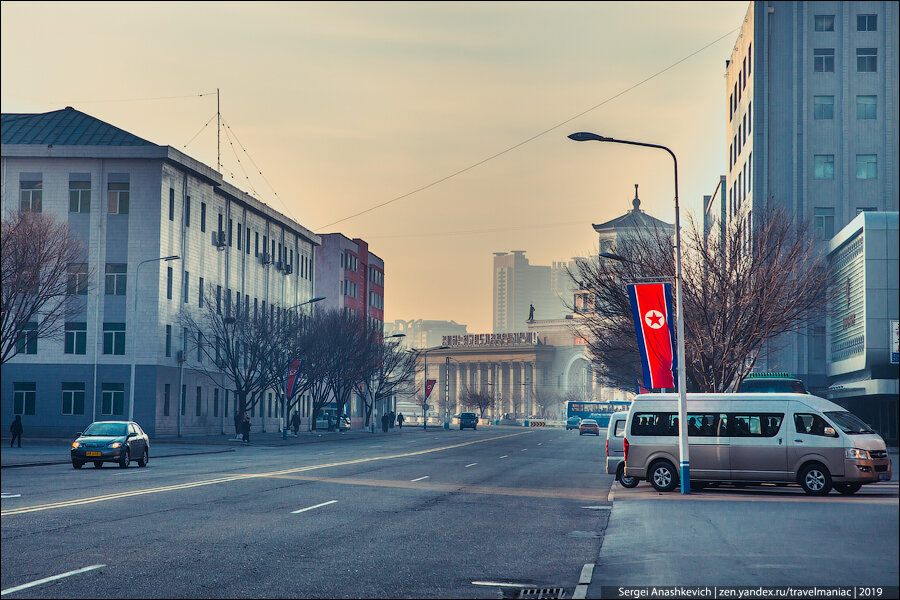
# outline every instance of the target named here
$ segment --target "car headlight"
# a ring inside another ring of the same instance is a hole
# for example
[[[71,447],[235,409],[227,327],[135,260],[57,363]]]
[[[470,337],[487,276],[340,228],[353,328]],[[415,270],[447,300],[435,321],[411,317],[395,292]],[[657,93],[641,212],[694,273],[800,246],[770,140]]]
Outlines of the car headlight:
[[[114,442],[110,444],[109,443],[108,447],[113,449],[121,447],[123,445],[122,442]]]
[[[79,448],[81,444],[77,441],[74,441],[72,444],[72,448],[75,449]]]
[[[870,459],[870,456],[867,450],[856,448],[845,448],[845,459]]]

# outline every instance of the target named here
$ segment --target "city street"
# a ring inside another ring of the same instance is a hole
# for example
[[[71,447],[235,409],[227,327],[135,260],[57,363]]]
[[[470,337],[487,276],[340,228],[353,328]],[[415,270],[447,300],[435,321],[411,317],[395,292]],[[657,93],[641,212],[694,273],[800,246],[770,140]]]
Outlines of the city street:
[[[604,439],[562,431],[496,427],[474,431],[405,429],[388,435],[364,436],[293,447],[239,447],[235,452],[151,460],[148,468],[87,467],[76,472],[70,464],[4,469],[2,511],[2,590],[11,597],[494,597],[532,587],[564,588],[571,597],[584,565],[596,561],[609,512],[607,497],[612,478],[604,474]],[[104,566],[10,593],[10,588],[96,565]]]

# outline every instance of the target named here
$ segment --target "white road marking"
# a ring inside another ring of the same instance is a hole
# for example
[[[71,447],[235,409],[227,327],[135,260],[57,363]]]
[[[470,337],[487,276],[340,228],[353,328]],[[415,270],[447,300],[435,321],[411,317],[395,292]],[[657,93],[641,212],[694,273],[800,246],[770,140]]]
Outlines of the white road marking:
[[[514,587],[525,588],[529,585],[525,584],[506,582],[491,582],[477,581],[473,581],[472,584],[475,585],[487,586],[510,587]]]
[[[601,510],[612,510],[612,506],[583,506],[582,509]]]
[[[332,454],[335,452],[333,451],[329,451],[325,452],[320,452],[316,454],[318,455],[325,455]]]
[[[0,591],[0,595],[4,595],[25,589],[33,587],[74,575],[105,567],[105,564],[99,564],[68,572],[62,574],[49,577]]]
[[[477,463],[472,463],[465,466],[465,468],[471,467],[476,465],[479,463],[475,462]]]
[[[580,575],[579,582],[572,596],[573,599],[585,599],[587,591],[592,578],[593,570],[595,565],[592,562],[584,565]]]
[[[508,457],[508,455],[502,455],[504,456],[500,456],[499,459],[503,459]]]
[[[543,444],[541,443],[536,444],[539,446],[540,446]]]
[[[21,497],[21,494],[2,493],[1,495],[0,493],[0,499],[14,498]]]
[[[525,448],[521,449],[521,451],[526,451],[527,449],[528,448]]]
[[[296,514],[301,513],[338,502],[337,500],[330,501],[319,504],[301,509],[292,512],[291,514]]]
[[[424,476],[422,477],[418,477],[420,478],[410,480],[411,482],[415,482],[423,480],[429,478],[429,476]]]

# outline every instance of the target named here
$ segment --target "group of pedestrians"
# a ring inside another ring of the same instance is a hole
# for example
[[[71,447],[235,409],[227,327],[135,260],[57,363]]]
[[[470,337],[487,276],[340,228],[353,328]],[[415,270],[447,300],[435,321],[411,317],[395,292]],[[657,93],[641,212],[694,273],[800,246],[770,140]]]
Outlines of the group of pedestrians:
[[[251,421],[246,412],[236,411],[234,415],[235,439],[241,438],[243,443],[249,443],[250,439]]]
[[[402,425],[405,419],[402,413],[395,413],[394,411],[391,411],[381,416],[381,422],[382,428],[385,433],[391,428],[398,424],[400,429],[402,429]]]

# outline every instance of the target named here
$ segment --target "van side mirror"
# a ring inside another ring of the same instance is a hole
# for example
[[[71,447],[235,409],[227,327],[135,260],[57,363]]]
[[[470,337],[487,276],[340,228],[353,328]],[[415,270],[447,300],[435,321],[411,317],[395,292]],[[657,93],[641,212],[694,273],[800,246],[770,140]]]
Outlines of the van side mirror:
[[[825,436],[832,437],[838,437],[838,436],[834,428],[833,428],[829,426],[825,427],[823,432]]]

